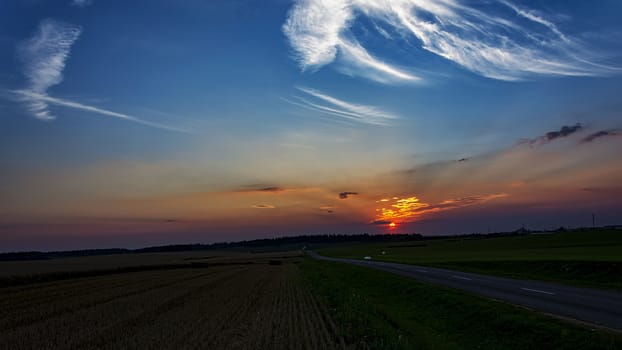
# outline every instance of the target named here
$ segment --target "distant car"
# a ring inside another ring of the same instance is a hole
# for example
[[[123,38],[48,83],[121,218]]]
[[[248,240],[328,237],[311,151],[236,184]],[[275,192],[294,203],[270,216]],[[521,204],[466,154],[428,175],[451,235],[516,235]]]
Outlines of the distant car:
[[[372,260],[372,257],[370,256],[366,256],[365,255],[364,260]]]

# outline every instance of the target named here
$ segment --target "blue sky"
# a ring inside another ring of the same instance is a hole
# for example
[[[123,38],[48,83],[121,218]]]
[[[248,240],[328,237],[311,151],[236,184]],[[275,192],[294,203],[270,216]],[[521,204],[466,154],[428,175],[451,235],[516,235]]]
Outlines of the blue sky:
[[[0,175],[0,220],[8,248],[44,247],[57,236],[79,248],[97,243],[114,245],[256,237],[270,234],[381,231],[383,221],[398,221],[401,229],[432,234],[484,230],[492,223],[498,229],[511,229],[528,221],[539,227],[584,224],[574,218],[588,206],[603,212],[604,224],[620,222],[617,177],[622,174],[617,155],[621,150],[622,30],[619,1],[492,1],[367,0],[345,1],[146,1],[129,3],[117,1],[28,1],[3,1],[0,5]],[[487,207],[492,203],[507,209],[497,213]],[[529,208],[556,208],[552,214]],[[342,200],[339,192],[358,193]],[[116,239],[105,240],[112,230]]]

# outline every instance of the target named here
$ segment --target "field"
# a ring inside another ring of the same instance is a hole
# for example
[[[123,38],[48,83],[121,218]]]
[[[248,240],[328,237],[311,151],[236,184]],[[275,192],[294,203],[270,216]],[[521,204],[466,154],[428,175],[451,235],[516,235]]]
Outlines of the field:
[[[498,275],[518,278],[539,279],[575,285],[611,289],[622,289],[622,230],[614,230],[602,231],[589,231],[488,238],[455,238],[435,240],[421,240],[405,242],[361,245],[341,246],[319,250],[320,253],[328,256],[360,259],[365,256],[370,256],[375,260],[441,267],[472,272]]]
[[[318,261],[303,256],[300,251],[264,253],[209,252],[133,254],[0,263],[0,327],[0,349],[166,349],[498,349],[546,348],[551,349],[622,349],[622,336],[555,319],[514,306],[440,287],[425,284],[379,271],[343,264]],[[351,249],[373,249],[369,245]],[[438,245],[457,243],[436,241]],[[421,247],[403,247],[397,249],[416,249]]]
[[[334,349],[342,347],[332,322],[324,306],[311,292],[307,285],[301,281],[297,266],[302,258],[289,256],[270,262],[265,255],[254,260],[243,259],[244,264],[217,265],[202,267],[168,269],[111,274],[4,288],[0,288],[0,349],[48,349],[52,348],[75,349],[105,348],[238,349]]]

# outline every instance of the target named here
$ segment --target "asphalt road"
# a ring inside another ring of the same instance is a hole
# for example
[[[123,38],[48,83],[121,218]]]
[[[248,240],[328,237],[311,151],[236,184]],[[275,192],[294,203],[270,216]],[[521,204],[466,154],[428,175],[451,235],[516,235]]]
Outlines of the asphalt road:
[[[428,267],[377,261],[334,258],[325,257],[311,251],[307,251],[311,257],[321,260],[345,263],[372,268],[415,279],[419,281],[440,285],[503,301],[522,306],[559,317],[575,320],[615,330],[622,331],[622,293],[567,286],[543,282],[527,280],[520,280]]]

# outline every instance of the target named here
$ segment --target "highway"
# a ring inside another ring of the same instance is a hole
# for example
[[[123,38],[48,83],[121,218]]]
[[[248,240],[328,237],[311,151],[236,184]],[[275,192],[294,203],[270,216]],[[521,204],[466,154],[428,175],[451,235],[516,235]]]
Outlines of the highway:
[[[521,280],[429,267],[377,261],[335,258],[325,257],[309,250],[307,255],[320,260],[338,262],[367,267],[388,272],[407,277],[423,282],[439,285],[518,305],[554,316],[577,321],[618,331],[622,331],[622,293],[617,292],[567,286],[544,282],[528,280]]]

